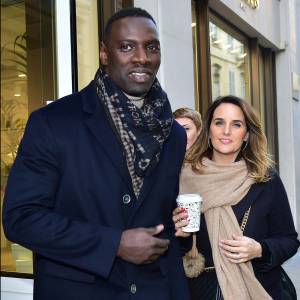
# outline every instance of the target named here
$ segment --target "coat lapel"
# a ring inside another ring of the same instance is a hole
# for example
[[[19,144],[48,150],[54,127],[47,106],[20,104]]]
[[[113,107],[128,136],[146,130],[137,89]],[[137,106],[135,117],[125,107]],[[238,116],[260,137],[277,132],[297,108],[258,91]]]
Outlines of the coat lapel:
[[[116,170],[120,175],[125,184],[129,187],[131,191],[133,190],[132,186],[131,179],[127,166],[125,157],[123,154],[123,148],[118,139],[111,125],[108,120],[104,109],[100,103],[96,93],[96,90],[93,81],[89,86],[82,91],[83,110],[91,115],[85,120],[86,125],[102,148]]]
[[[169,153],[168,155],[170,155],[171,148],[169,148],[169,140],[167,140],[163,148],[162,153],[160,160],[161,160],[156,166],[150,175],[145,177],[137,202],[134,208],[133,209],[131,214],[128,220],[128,224],[129,224],[137,212],[139,208],[147,197],[149,193],[152,189],[157,180],[158,180],[160,172],[163,172],[162,168],[162,164],[164,159],[164,154]]]
[[[252,185],[249,191],[244,198],[244,199],[234,206],[233,205],[233,210],[235,213],[237,217],[237,219],[241,219],[248,208],[253,205],[253,204],[263,190],[264,189],[264,185],[262,184],[256,184],[256,183]]]

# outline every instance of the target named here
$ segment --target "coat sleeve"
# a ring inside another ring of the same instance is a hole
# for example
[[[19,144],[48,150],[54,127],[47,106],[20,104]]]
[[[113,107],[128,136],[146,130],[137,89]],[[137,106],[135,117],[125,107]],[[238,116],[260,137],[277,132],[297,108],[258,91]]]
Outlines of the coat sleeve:
[[[3,211],[3,225],[6,236],[10,240],[16,242],[33,251],[49,259],[104,277],[108,277],[117,253],[122,232],[118,229],[100,226],[86,222],[71,219],[54,211],[57,190],[60,183],[60,177],[63,171],[55,138],[43,110],[39,110],[31,114],[26,127],[24,135],[19,147],[17,157],[14,163],[9,177],[5,195]]]
[[[261,259],[255,259],[255,264],[259,265],[259,269],[266,272],[277,266],[281,265],[285,261],[291,257],[296,253],[299,246],[299,241],[297,237],[289,203],[285,189],[281,180],[277,173],[274,173],[270,182],[271,200],[270,213],[268,217],[269,231],[269,236],[261,241],[263,250],[263,254]]]

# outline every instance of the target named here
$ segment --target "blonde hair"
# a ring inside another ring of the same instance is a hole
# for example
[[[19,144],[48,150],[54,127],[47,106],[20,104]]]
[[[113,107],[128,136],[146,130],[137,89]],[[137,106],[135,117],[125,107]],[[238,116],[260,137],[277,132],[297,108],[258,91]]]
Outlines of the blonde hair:
[[[229,103],[238,106],[242,111],[246,122],[247,130],[249,134],[248,141],[244,143],[237,158],[238,159],[242,158],[245,160],[250,176],[257,182],[265,182],[269,180],[269,170],[274,165],[267,151],[267,141],[262,129],[261,122],[250,105],[246,101],[234,96],[227,96],[223,97],[220,97],[210,105],[204,118],[203,125],[199,138],[195,143],[193,148],[190,152],[189,157],[185,160],[191,164],[194,171],[201,172],[202,166],[201,162],[204,157],[212,158],[213,150],[209,141],[209,137],[210,127],[214,112],[218,106],[224,103]]]
[[[198,133],[199,132],[200,134],[202,127],[202,120],[201,115],[198,111],[185,107],[177,109],[173,112],[173,116],[175,119],[182,118],[186,118],[190,119],[195,125]],[[190,153],[192,153],[195,146],[196,145],[199,138],[199,134],[196,140],[192,146],[187,150],[185,157],[185,161],[190,158]]]

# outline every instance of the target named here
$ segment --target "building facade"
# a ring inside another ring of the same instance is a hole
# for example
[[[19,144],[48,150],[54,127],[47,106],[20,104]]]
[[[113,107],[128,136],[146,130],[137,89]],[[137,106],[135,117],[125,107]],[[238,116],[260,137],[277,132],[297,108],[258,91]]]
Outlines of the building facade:
[[[29,114],[34,110],[56,99],[81,89],[92,79],[99,65],[99,45],[106,19],[115,11],[123,7],[134,5],[145,9],[151,13],[157,22],[161,41],[162,61],[158,77],[163,87],[167,91],[173,110],[185,106],[194,108],[204,113],[209,104],[220,95],[232,94],[242,97],[254,107],[261,118],[268,140],[269,148],[286,188],[295,223],[299,233],[300,229],[300,37],[300,0],[281,1],[277,0],[264,1],[254,0],[136,0],[132,1],[84,0],[57,1],[52,0],[1,0],[1,206],[8,174],[16,153]],[[32,253],[26,249],[6,240],[1,226],[1,296],[5,299],[32,299]]]

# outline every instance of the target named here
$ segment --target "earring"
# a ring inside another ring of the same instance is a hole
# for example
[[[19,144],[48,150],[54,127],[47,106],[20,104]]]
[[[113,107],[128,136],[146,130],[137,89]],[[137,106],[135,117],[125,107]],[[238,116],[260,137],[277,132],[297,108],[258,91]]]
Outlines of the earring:
[[[211,144],[211,139],[209,136],[208,141],[208,146],[212,151],[213,148]]]
[[[243,151],[247,148],[248,144],[248,140],[247,140],[243,142],[245,142],[243,149],[242,147],[242,151]]]

